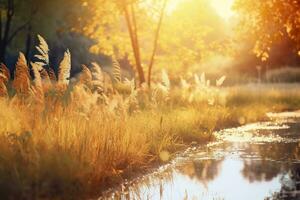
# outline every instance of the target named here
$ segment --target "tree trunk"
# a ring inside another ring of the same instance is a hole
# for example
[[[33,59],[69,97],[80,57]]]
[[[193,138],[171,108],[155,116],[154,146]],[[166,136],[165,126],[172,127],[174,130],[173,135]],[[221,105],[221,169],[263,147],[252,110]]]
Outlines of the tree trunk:
[[[32,29],[30,24],[28,27],[26,40],[25,47],[25,56],[27,59],[28,61],[29,59],[29,58],[31,50],[31,48],[32,34],[31,36],[32,32],[31,34]]]
[[[136,70],[137,70],[140,82],[140,85],[145,82],[145,77],[141,62],[139,46],[137,35],[137,32],[136,21],[133,7],[131,7],[131,12],[133,23],[134,24],[132,24],[129,11],[127,5],[123,5],[124,12],[127,25],[130,37],[134,55],[136,64]]]
[[[2,18],[2,11],[0,8],[0,45],[1,47],[2,35],[2,28],[3,30],[2,21],[3,21]]]
[[[157,50],[158,42],[159,38],[159,34],[161,29],[162,22],[164,17],[165,9],[167,4],[167,0],[164,0],[163,7],[162,7],[160,15],[159,20],[156,31],[154,39],[154,45],[152,53],[149,64],[148,69],[148,86],[151,87],[151,80],[152,68],[154,63],[155,57]]]
[[[135,12],[133,4],[131,4],[131,11],[133,23],[133,30],[135,42],[137,50],[136,49],[137,53],[137,57],[139,61],[139,62],[138,66],[139,70],[140,84],[144,83],[146,81],[145,78],[144,71],[142,66],[142,62],[140,54],[140,48],[138,36],[138,30],[136,20]]]
[[[2,39],[1,37],[0,52],[0,60],[1,62],[5,62],[5,58],[8,42],[9,38],[9,34],[11,26],[11,24],[14,14],[14,1],[12,0],[7,0],[7,17],[4,29],[4,34]]]

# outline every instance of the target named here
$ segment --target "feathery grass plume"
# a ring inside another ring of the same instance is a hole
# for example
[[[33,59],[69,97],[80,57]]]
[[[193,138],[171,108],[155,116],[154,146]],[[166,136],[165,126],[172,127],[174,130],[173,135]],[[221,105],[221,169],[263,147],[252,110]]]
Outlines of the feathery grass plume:
[[[0,81],[2,81],[5,85],[8,81],[8,79],[5,74],[3,74],[0,70]]]
[[[38,70],[40,74],[41,78],[42,79],[44,83],[49,84],[51,83],[49,75],[46,69],[42,68],[41,70]],[[36,68],[37,66],[37,70],[40,65],[39,63],[31,63],[31,65],[37,65]]]
[[[158,104],[160,102],[168,101],[169,99],[169,91],[167,87],[160,83],[153,85],[153,89],[151,95],[151,99],[154,103]]]
[[[190,84],[183,78],[181,76],[180,80],[180,84],[182,89],[186,90],[190,88]]]
[[[7,97],[8,96],[8,92],[6,86],[2,80],[0,80],[0,97]]]
[[[113,77],[115,82],[121,82],[121,68],[119,63],[115,56],[112,56],[112,60],[113,72]]]
[[[108,93],[112,93],[114,90],[114,88],[111,76],[107,72],[103,71],[104,82],[103,89],[104,87],[104,92]]]
[[[208,101],[208,105],[212,106],[215,105],[215,98],[212,97],[207,100]]]
[[[165,69],[163,69],[162,72],[162,83],[169,91],[170,87],[170,82],[169,77]]]
[[[187,99],[189,95],[190,91],[189,89],[191,88],[191,84],[187,82],[187,80],[182,77],[180,77],[180,84],[182,93],[181,96],[183,99]]]
[[[222,76],[220,79],[216,80],[216,86],[218,87],[222,86],[225,80],[226,80],[226,76]]]
[[[124,84],[124,85],[128,86],[130,89],[130,97],[134,99],[135,98],[137,97],[138,92],[136,88],[136,84],[134,79],[130,80],[126,78],[125,77]]]
[[[57,80],[56,74],[55,73],[53,69],[54,68],[49,68],[48,75],[49,73],[49,77],[52,82],[56,82]]]
[[[103,85],[104,81],[104,77],[103,72],[101,68],[96,62],[93,62],[91,63],[92,67],[92,78],[95,80],[100,81]]]
[[[7,82],[7,78],[0,70],[0,80],[5,83]]]
[[[17,92],[17,93],[24,94],[29,94],[30,90],[30,77],[29,70],[26,59],[23,53],[20,52],[19,55],[18,60],[16,64],[15,75],[13,82],[13,86]]]
[[[92,110],[90,109],[96,105],[97,105],[99,94],[95,93],[92,93],[92,91],[86,89],[85,85],[81,84],[77,84],[79,85],[75,85],[71,94],[72,101],[73,105],[71,106],[74,106],[80,110],[80,113],[87,117],[87,114]]]
[[[1,71],[0,73],[0,97],[4,97],[8,96],[8,93],[6,85],[5,86],[5,81],[7,78],[4,74],[3,75]]]
[[[34,77],[34,81],[35,87],[40,88],[42,88],[42,79],[41,75],[39,71],[40,68],[41,70],[41,65],[38,63],[34,63],[32,62],[30,63],[33,71]]]
[[[124,100],[126,101],[128,105],[129,113],[132,113],[138,110],[139,106],[137,96],[138,98],[138,89],[137,91],[135,81],[134,79],[130,80],[126,78],[125,79],[124,84],[130,87],[130,95]]]
[[[8,69],[5,65],[6,64],[1,63],[0,68],[0,97],[7,97],[8,95],[8,91],[6,85],[8,82],[10,78],[10,73]]]
[[[196,74],[195,73],[194,78],[196,89],[204,89],[210,86],[210,80],[206,80],[206,74],[203,72],[200,76],[200,77]]]
[[[206,79],[206,74],[203,72],[201,75],[201,79],[200,80],[202,85],[206,85],[207,84]]]
[[[43,102],[44,100],[44,92],[43,88],[41,75],[38,69],[42,68],[40,67],[42,66],[38,63],[33,63],[31,62],[32,69],[34,74],[34,91],[36,98],[39,102]]]
[[[209,87],[210,87],[210,80],[207,80],[206,82],[206,86]]]
[[[125,78],[124,83],[126,85],[130,87],[131,91],[134,90],[135,90],[135,80],[134,79],[130,80],[127,78]]]
[[[90,84],[92,80],[92,74],[88,67],[86,65],[82,65],[82,70],[79,76],[79,83],[87,85],[91,85]]]
[[[1,73],[6,77],[7,81],[6,83],[10,80],[11,76],[10,77],[10,72],[6,65],[3,63],[1,63],[0,66],[0,73]]]
[[[169,77],[166,71],[163,68],[161,76],[162,82],[163,83],[159,83],[155,85],[154,84],[152,95],[152,101],[156,102],[157,103],[161,101],[168,101],[170,98],[170,82]]]
[[[40,63],[42,67],[46,65],[49,65],[49,58],[48,51],[49,53],[49,48],[47,43],[43,37],[39,35],[37,35],[39,41],[39,45],[37,46],[36,47],[36,48],[40,54],[41,55],[35,55],[34,57],[40,60]]]
[[[195,84],[197,87],[201,86],[201,82],[199,77],[198,74],[194,74],[194,80]]]
[[[69,83],[70,76],[71,64],[71,55],[69,50],[68,50],[64,53],[64,57],[60,64],[59,68],[58,81],[60,84],[64,84],[68,85]]]
[[[92,68],[92,84],[95,90],[99,93],[103,93],[105,88],[104,87],[104,74],[102,70],[101,69],[101,68],[97,63],[93,62],[92,64],[91,62]]]
[[[93,62],[92,65],[92,73],[93,79],[92,84],[94,89],[99,93],[107,92],[111,92],[113,91],[112,80],[108,73],[107,73],[101,69],[101,68],[97,63]]]

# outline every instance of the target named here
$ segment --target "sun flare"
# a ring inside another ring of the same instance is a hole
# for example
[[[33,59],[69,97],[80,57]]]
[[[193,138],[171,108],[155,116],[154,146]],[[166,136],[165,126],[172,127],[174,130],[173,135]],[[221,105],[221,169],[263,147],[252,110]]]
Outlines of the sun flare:
[[[143,200],[172,199],[227,199],[236,200],[277,199],[283,197],[287,199],[300,199],[299,187],[300,153],[300,5],[299,0],[0,0],[0,199],[139,199]]]
[[[230,19],[234,14],[234,11],[232,10],[232,6],[234,2],[234,0],[211,0],[211,4],[218,14],[221,17],[226,20]]]
[[[211,5],[219,16],[225,20],[229,20],[234,14],[234,11],[232,10],[232,6],[234,2],[234,0],[209,0],[208,3],[209,1]],[[170,0],[168,3],[167,9],[168,13],[172,13],[180,4],[182,4],[186,3],[186,1],[180,0]],[[204,0],[206,1],[208,0]]]

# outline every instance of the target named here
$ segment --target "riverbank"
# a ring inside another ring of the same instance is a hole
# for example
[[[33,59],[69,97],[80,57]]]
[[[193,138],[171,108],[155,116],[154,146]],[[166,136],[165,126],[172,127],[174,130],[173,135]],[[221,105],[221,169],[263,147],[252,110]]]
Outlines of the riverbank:
[[[272,118],[264,122],[260,122],[248,124],[234,128],[230,128],[215,132],[216,141],[202,146],[196,146],[178,154],[171,162],[150,172],[128,181],[117,187],[107,191],[96,199],[102,200],[111,199],[147,199],[151,200],[162,199],[241,199],[249,200],[258,199],[299,199],[300,195],[297,189],[300,177],[298,176],[299,166],[299,147],[300,138],[299,131],[300,123],[299,112],[284,112],[286,113],[271,114]],[[229,179],[231,184],[227,184]],[[238,185],[239,190],[236,189]]]
[[[110,99],[108,104],[96,104],[90,107],[86,105],[92,96],[85,97],[82,91],[78,93],[74,92],[68,104],[62,104],[57,101],[53,101],[41,112],[38,107],[25,105],[15,100],[0,99],[0,106],[0,167],[0,194],[2,198],[25,198],[29,199],[46,197],[53,198],[78,198],[95,194],[109,187],[120,183],[126,178],[130,178],[134,174],[169,161],[174,153],[181,151],[194,144],[206,143],[214,139],[212,133],[216,130],[245,124],[266,119],[266,113],[300,109],[300,93],[297,85],[281,88],[277,87],[245,86],[226,88],[208,88],[198,91],[187,91],[177,88],[170,90],[166,96],[163,92],[148,103],[145,96],[149,92],[139,93],[136,97],[137,103],[126,101],[120,95],[114,96]]]

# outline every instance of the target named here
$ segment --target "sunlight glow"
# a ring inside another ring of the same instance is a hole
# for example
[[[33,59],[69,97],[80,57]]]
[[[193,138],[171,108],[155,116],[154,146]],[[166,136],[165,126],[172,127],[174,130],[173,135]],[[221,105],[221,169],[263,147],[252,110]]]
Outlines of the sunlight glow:
[[[234,2],[234,0],[211,0],[211,4],[214,8],[220,17],[221,17],[226,20],[228,20],[234,15],[234,11],[232,10],[232,6]]]
[[[170,0],[169,2],[168,0],[167,7],[167,13],[171,13],[175,10],[178,5],[182,0]]]
[[[234,15],[234,11],[232,9],[232,5],[233,7],[234,0],[206,0],[210,2],[212,7],[216,10],[217,14],[222,18],[227,21],[228,20]],[[167,9],[167,13],[172,13],[180,3],[186,3],[182,0],[169,0],[168,3]]]

